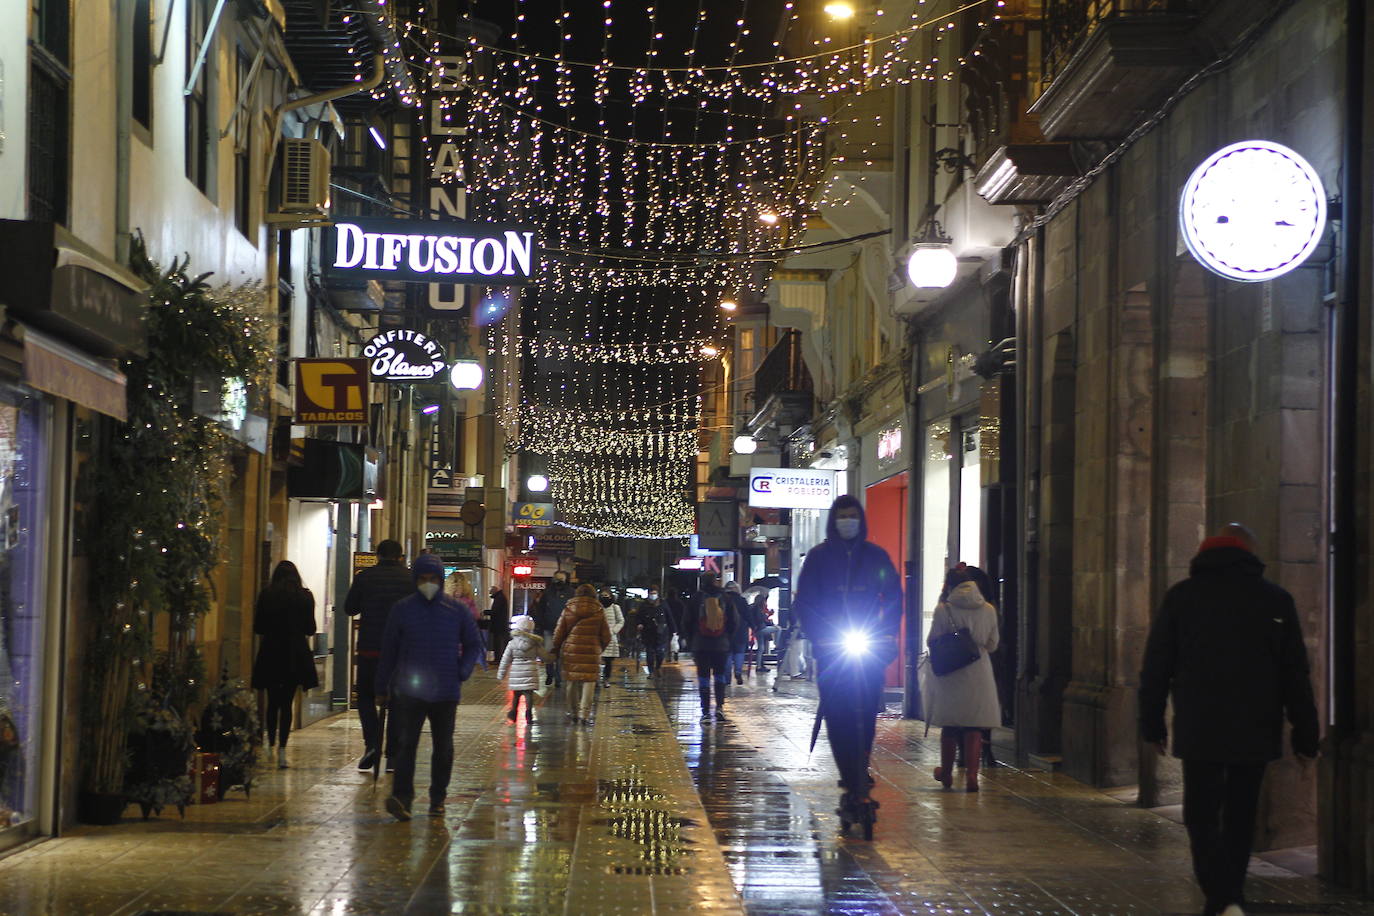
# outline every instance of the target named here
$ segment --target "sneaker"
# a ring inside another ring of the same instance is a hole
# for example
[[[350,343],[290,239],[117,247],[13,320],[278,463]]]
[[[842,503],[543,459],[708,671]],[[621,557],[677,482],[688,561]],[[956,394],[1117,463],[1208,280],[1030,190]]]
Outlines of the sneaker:
[[[710,721],[714,718],[709,708],[703,708],[701,718],[702,721]]]
[[[717,708],[714,714],[715,720],[724,722],[728,720],[722,708]]]
[[[1231,903],[1221,912],[1220,916],[1245,916],[1244,912],[1240,905],[1235,903]]]
[[[386,809],[397,821],[409,821],[411,818],[411,811],[409,806],[394,795],[388,797],[385,802]]]
[[[380,754],[379,749],[368,749],[360,759],[357,765],[358,770],[365,771],[373,769]]]
[[[384,770],[386,773],[390,774],[395,772],[395,767],[393,762],[391,758],[387,758],[385,763]]]
[[[284,747],[278,749],[277,758],[277,765],[279,769],[284,769],[289,767],[286,759],[286,752]]]
[[[445,814],[445,805],[441,802],[435,803],[433,802],[429,805],[428,812],[429,817],[443,817]]]
[[[516,722],[517,716],[517,710],[513,708],[508,711],[506,718],[512,723]]]
[[[736,673],[735,677],[735,681],[736,685],[741,685],[744,683],[741,674]]]

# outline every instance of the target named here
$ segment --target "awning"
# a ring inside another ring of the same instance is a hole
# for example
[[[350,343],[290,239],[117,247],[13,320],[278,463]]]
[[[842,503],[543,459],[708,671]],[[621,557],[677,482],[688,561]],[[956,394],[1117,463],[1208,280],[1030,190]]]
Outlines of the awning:
[[[122,421],[127,420],[126,377],[108,364],[95,360],[41,332],[25,327],[22,334],[24,349],[22,380],[31,387],[68,400]]]

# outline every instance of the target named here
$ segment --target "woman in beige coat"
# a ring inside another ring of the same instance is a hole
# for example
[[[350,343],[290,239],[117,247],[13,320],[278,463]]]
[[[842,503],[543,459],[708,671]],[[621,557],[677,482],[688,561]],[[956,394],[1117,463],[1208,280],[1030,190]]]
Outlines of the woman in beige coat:
[[[552,652],[559,657],[562,674],[566,682],[569,712],[575,723],[590,724],[590,713],[603,650],[610,644],[612,638],[604,609],[596,597],[595,589],[589,583],[578,586],[573,598],[565,605],[555,630]]]
[[[952,672],[931,678],[932,695],[925,697],[927,724],[941,727],[941,766],[935,769],[933,777],[947,788],[952,786],[954,762],[958,742],[963,742],[967,791],[976,793],[984,730],[1001,725],[1000,705],[990,655],[999,645],[998,618],[996,609],[984,599],[982,592],[961,565],[948,572],[943,596],[932,620],[928,645],[944,634],[967,627],[980,651],[978,660]]]

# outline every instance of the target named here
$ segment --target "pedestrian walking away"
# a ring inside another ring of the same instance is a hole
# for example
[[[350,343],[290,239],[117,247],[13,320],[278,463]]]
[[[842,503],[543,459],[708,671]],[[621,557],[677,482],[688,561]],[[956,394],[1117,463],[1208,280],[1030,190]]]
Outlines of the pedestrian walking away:
[[[525,717],[527,722],[533,722],[533,701],[540,682],[540,668],[546,657],[543,638],[535,632],[535,621],[531,616],[521,615],[512,619],[510,623],[511,635],[499,662],[498,679],[508,679],[507,687],[512,692],[511,707],[506,717],[512,722],[516,722],[521,698],[525,699]]]
[[[695,663],[702,719],[725,720],[724,702],[729,678],[728,664],[732,637],[737,628],[743,625],[732,603],[721,588],[717,576],[706,576],[702,590],[688,606],[684,622],[684,632]],[[715,700],[714,715],[712,711],[712,693],[713,687]]]
[[[393,605],[414,591],[412,575],[405,565],[402,546],[398,541],[387,539],[377,545],[378,565],[358,571],[344,601],[345,614],[359,619],[355,651],[355,683],[360,724],[364,741],[364,752],[357,765],[360,770],[372,770],[383,752],[389,762],[394,756],[394,742],[391,734],[383,734],[375,693],[376,672],[387,618]]]
[[[625,619],[621,608],[608,589],[602,589],[600,598],[611,635],[611,639],[602,652],[603,669],[601,679],[603,686],[609,687],[614,663],[620,654],[620,644],[618,635],[624,627]]]
[[[266,691],[266,737],[269,748],[276,747],[278,768],[287,768],[286,748],[293,718],[297,688],[313,689],[319,684],[309,640],[316,632],[313,594],[304,587],[297,567],[291,561],[282,561],[275,567],[269,586],[258,596],[254,613],[254,630],[261,638],[252,673],[252,687]]]
[[[453,736],[455,716],[463,682],[468,679],[484,650],[472,609],[442,591],[445,567],[434,555],[420,555],[413,565],[414,591],[392,607],[385,628],[376,678],[378,702],[389,702],[396,743],[395,770],[391,794],[386,801],[387,811],[399,820],[410,820],[417,749],[422,726],[428,721],[431,735],[430,816],[442,816],[453,763]]]
[[[972,648],[962,667],[922,680],[922,697],[927,725],[941,727],[941,765],[934,770],[934,778],[947,789],[951,789],[957,749],[962,744],[965,769],[965,789],[977,793],[984,731],[1001,724],[1001,712],[990,656],[999,644],[997,611],[988,603],[966,564],[961,563],[947,572],[939,603],[935,609],[927,642],[934,653],[940,640],[959,634]]]
[[[592,703],[602,655],[613,639],[606,617],[605,609],[597,598],[595,589],[589,584],[578,585],[573,599],[566,604],[556,628],[552,649],[559,658],[559,663],[567,688],[568,713],[575,724],[590,724]]]
[[[1318,751],[1319,729],[1306,649],[1295,604],[1289,592],[1264,578],[1255,535],[1244,526],[1233,522],[1202,543],[1191,564],[1189,577],[1169,589],[1153,622],[1146,645],[1138,694],[1141,738],[1162,754],[1167,753],[1166,702],[1173,699],[1172,753],[1182,760],[1184,784],[1183,816],[1189,837],[1194,873],[1205,898],[1204,916],[1239,916],[1245,911],[1244,889],[1262,780],[1268,763],[1281,757],[1285,714],[1291,726],[1291,746],[1305,772]]]
[[[752,634],[759,626],[754,618],[751,606],[743,596],[739,585],[733,581],[725,583],[724,590],[727,598],[735,612],[736,618],[739,622],[731,636],[727,673],[732,674],[737,685],[742,685],[746,658]]]
[[[552,647],[556,630],[565,606],[574,597],[574,587],[570,584],[567,572],[560,570],[554,573],[552,580],[536,604],[536,627],[543,637],[546,645]],[[558,687],[562,685],[558,655],[549,653],[544,684]]]
[[[870,797],[869,763],[876,730],[876,718],[882,706],[882,689],[885,670],[897,656],[902,597],[900,580],[886,550],[868,540],[865,513],[856,497],[845,495],[835,499],[827,516],[826,539],[807,554],[798,579],[793,612],[812,641],[817,670],[816,679],[820,697],[818,719],[823,719],[843,790],[838,811],[843,829],[860,823],[866,839],[871,839],[878,804]]]
[[[658,593],[651,590],[639,610],[639,636],[645,651],[645,662],[650,676],[656,676],[660,671],[664,658],[670,633],[666,609],[659,600]]]
[[[511,620],[508,600],[501,587],[494,585],[489,589],[490,605],[487,614],[488,622],[488,642],[495,661],[499,663],[503,655],[507,642],[510,637],[510,626]]]

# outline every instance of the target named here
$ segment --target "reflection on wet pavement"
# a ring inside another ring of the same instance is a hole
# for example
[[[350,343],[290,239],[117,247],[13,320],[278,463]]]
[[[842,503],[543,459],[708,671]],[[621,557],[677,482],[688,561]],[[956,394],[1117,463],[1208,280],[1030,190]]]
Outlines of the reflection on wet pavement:
[[[0,914],[290,914],[420,913],[547,914],[749,913],[774,915],[918,913],[1160,914],[1198,912],[1183,831],[1179,825],[1058,776],[1000,767],[988,773],[980,794],[944,793],[929,777],[937,742],[913,722],[882,718],[875,758],[880,816],[875,843],[837,836],[835,773],[823,738],[814,756],[806,752],[814,706],[809,685],[787,682],[774,694],[763,676],[732,690],[727,723],[698,723],[695,686],[670,667],[656,686],[635,675],[602,692],[593,728],[572,726],[564,717],[561,696],[544,697],[534,724],[506,722],[501,688],[488,673],[470,683],[457,719],[457,758],[445,817],[396,823],[381,809],[387,786],[354,769],[362,741],[352,714],[329,719],[292,736],[290,770],[265,769],[250,801],[236,792],[217,805],[191,807],[184,822],[174,816],[77,831],[0,858]],[[1374,904],[1256,860],[1248,890],[1256,913],[1374,913]],[[416,787],[428,785],[427,748],[422,747]]]

